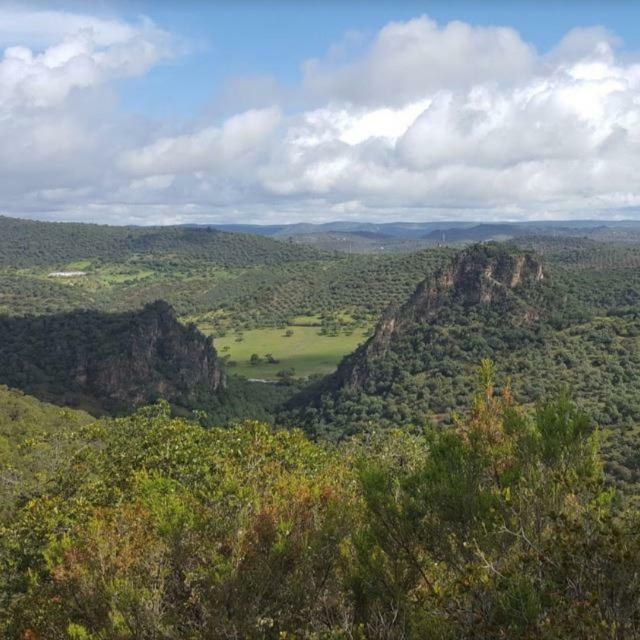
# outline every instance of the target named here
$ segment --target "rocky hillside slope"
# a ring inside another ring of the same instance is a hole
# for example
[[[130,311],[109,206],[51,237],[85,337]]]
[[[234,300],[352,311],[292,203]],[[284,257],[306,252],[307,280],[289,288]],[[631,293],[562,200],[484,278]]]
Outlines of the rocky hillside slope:
[[[453,262],[419,284],[412,296],[398,309],[389,309],[377,326],[374,335],[352,355],[346,358],[338,369],[331,383],[335,386],[363,387],[369,378],[368,364],[371,358],[384,356],[397,343],[423,323],[437,323],[441,315],[449,313],[454,309],[460,310],[463,314],[489,306],[500,307],[508,321],[520,324],[529,324],[538,318],[538,310],[524,301],[521,294],[545,278],[542,263],[531,253],[515,253],[502,247],[487,245],[476,245],[458,255]]]
[[[482,358],[489,357],[504,362],[514,354],[543,345],[544,326],[540,316],[548,317],[549,305],[541,289],[545,283],[545,272],[540,260],[535,254],[504,245],[484,244],[473,246],[461,252],[446,266],[420,283],[410,298],[400,308],[391,308],[383,315],[372,337],[342,362],[335,373],[294,397],[289,404],[291,424],[301,423],[312,433],[327,433],[341,435],[366,428],[370,424],[396,426],[409,423],[419,424],[438,415],[443,416],[467,402],[469,390],[473,385],[473,372]]]
[[[179,323],[171,306],[162,301],[157,301],[136,312],[116,314],[104,314],[88,311],[37,317],[0,317],[0,382],[23,390],[38,397],[67,405],[79,405],[95,410],[125,410],[163,398],[174,404],[191,407],[223,390],[225,383],[225,375],[210,338],[206,338],[193,326],[185,326]]]

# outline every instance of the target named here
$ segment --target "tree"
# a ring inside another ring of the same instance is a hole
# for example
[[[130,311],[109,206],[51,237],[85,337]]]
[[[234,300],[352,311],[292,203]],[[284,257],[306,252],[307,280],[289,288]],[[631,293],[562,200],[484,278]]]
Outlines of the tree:
[[[281,380],[286,381],[290,380],[295,374],[295,369],[293,368],[287,368],[289,369],[285,369],[278,371],[276,375],[281,379]]]
[[[637,536],[629,537],[611,515],[612,494],[605,489],[591,420],[564,396],[540,406],[532,416],[514,403],[507,389],[496,396],[493,366],[484,360],[481,370],[481,386],[468,417],[455,419],[453,428],[430,430],[411,447],[388,442],[383,456],[377,450],[366,452],[360,466],[360,480],[366,507],[363,529],[353,538],[357,561],[352,584],[359,619],[365,624],[377,621],[371,637],[436,638],[444,637],[575,638],[635,637],[640,609],[629,602],[640,593],[638,580],[627,581],[629,544],[640,552]],[[630,565],[640,568],[640,556],[634,555]]]
[[[27,486],[11,516],[3,520],[0,541],[0,638],[28,638],[129,640],[219,638],[352,638],[377,640],[467,638],[529,640],[619,640],[640,637],[640,517],[636,509],[616,510],[615,493],[605,487],[592,420],[562,394],[531,411],[515,404],[508,389],[499,390],[492,364],[485,360],[479,377],[480,387],[468,412],[453,418],[451,426],[388,430],[373,428],[360,438],[332,445],[309,441],[302,433],[249,422],[228,428],[203,429],[198,423],[174,417],[165,401],[124,418],[99,421],[67,434],[69,450],[39,486]],[[364,410],[354,401],[353,412]]]

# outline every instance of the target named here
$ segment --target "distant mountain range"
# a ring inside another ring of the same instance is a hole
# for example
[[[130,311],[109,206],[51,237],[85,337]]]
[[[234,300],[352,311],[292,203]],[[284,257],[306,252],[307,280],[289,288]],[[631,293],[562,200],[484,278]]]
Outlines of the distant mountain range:
[[[535,221],[500,223],[487,223],[452,221],[437,221],[418,223],[403,222],[377,223],[339,221],[320,224],[302,223],[283,225],[244,225],[240,224],[202,225],[229,232],[248,233],[313,246],[322,250],[356,253],[388,253],[407,252],[435,245],[454,245],[531,236],[579,237],[602,241],[640,242],[640,221],[559,220],[555,221]]]
[[[195,257],[213,257],[222,265],[227,266],[281,262],[294,262],[318,256],[314,250],[360,254],[383,254],[406,253],[438,245],[463,245],[477,242],[498,241],[535,236],[577,238],[614,242],[640,242],[640,220],[605,221],[591,220],[530,221],[500,223],[469,221],[391,222],[383,223],[340,221],[319,224],[305,223],[274,225],[214,224],[195,224],[149,227],[124,226],[120,227],[93,224],[40,222],[0,216],[0,263],[15,267],[28,265],[37,262],[44,264],[63,264],[87,258],[113,258],[134,253],[144,255],[166,255],[176,253],[187,253]]]
[[[325,223],[301,223],[277,225],[247,225],[239,224],[207,225],[223,231],[257,234],[272,237],[287,237],[322,233],[371,234],[386,237],[413,239],[417,236],[442,227],[453,228],[475,226],[476,222],[425,222],[421,223],[403,222],[377,223],[350,221],[338,221]]]

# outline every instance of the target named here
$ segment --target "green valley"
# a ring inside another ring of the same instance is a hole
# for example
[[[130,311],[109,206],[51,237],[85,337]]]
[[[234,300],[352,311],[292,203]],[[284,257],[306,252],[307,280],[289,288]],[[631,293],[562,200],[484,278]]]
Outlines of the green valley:
[[[226,364],[230,374],[240,374],[250,378],[274,380],[285,377],[307,377],[331,373],[343,357],[353,351],[370,333],[362,330],[362,325],[353,330],[343,331],[334,335],[321,335],[321,325],[303,326],[296,324],[276,329],[255,329],[215,339],[216,346],[221,355],[230,357]],[[259,356],[259,361],[250,362],[253,354]]]
[[[358,254],[318,251],[299,243],[201,228],[108,228],[90,225],[49,225],[0,218],[0,321],[0,449],[0,632],[5,638],[71,640],[174,640],[235,637],[252,639],[522,638],[634,637],[637,595],[635,526],[640,485],[640,248],[634,243],[531,233],[511,241],[429,248],[411,252]]]
[[[353,256],[337,253],[327,253],[258,236],[231,234],[208,229],[155,228],[126,231],[94,225],[70,225],[75,244],[71,250],[59,236],[67,226],[17,221],[0,217],[0,313],[12,315],[55,313],[86,309],[110,312],[132,310],[161,298],[171,304],[185,322],[194,322],[203,332],[221,340],[238,368],[229,370],[253,377],[275,378],[272,367],[262,368],[260,375],[244,365],[254,352],[262,357],[268,352],[285,361],[287,369],[294,368],[297,377],[329,373],[343,356],[350,352],[372,328],[381,312],[390,304],[400,303],[424,276],[452,255],[449,249],[427,250],[407,255],[379,256]],[[313,317],[320,326],[318,332],[302,329],[292,341],[285,336],[287,328],[296,329],[298,316]],[[56,278],[52,273],[82,271],[83,275]],[[29,247],[28,251],[17,254],[16,247]],[[245,336],[242,343],[234,342],[239,333]],[[318,338],[315,347],[305,338]]]

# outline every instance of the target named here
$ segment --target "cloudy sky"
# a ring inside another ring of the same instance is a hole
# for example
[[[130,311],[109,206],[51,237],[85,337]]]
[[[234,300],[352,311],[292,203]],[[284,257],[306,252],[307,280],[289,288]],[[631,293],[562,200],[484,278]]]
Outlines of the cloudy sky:
[[[147,224],[194,222],[237,222],[264,223],[358,219],[372,221],[454,219],[640,218],[640,4],[633,2],[404,2],[400,0],[313,3],[269,0],[208,3],[189,1],[83,2],[0,3],[0,213],[33,218]]]

